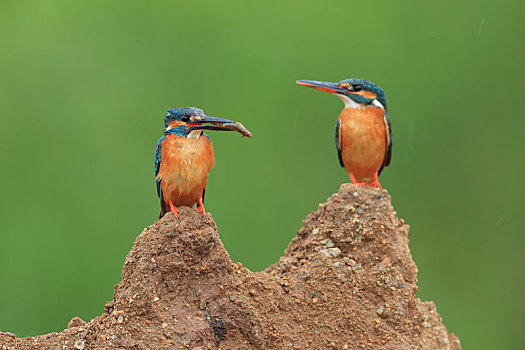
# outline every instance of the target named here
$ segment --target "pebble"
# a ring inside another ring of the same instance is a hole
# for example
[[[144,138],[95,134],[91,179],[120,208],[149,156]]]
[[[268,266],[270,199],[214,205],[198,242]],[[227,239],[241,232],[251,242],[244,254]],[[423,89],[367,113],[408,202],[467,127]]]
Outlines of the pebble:
[[[124,317],[123,315],[119,315],[117,319],[117,323],[122,324],[124,321]]]
[[[382,315],[383,314],[385,309],[384,305],[382,305],[376,310],[378,311],[376,311],[378,315]]]
[[[341,250],[339,248],[335,247],[336,248],[328,248],[320,251],[319,254],[322,255],[320,256],[325,258],[330,257],[335,257],[341,254]]]
[[[83,340],[77,340],[74,345],[74,348],[79,350],[83,350],[85,346],[85,341]]]
[[[324,239],[326,240],[322,240],[320,243],[327,246],[329,248],[333,247],[335,246],[334,242],[330,239]]]

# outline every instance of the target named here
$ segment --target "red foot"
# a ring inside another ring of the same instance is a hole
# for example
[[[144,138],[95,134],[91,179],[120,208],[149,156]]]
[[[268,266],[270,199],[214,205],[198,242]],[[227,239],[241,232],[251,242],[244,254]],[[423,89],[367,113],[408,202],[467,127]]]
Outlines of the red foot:
[[[203,205],[202,198],[200,198],[197,206],[197,210],[198,208],[200,212],[201,210],[202,215],[206,215],[206,213],[205,209]]]
[[[371,182],[370,186],[375,187],[381,189],[382,189],[382,187],[378,180],[378,175],[376,172],[374,175],[374,179],[372,183]]]
[[[356,178],[351,174],[350,173],[350,178],[352,183],[358,186],[364,187],[368,185],[374,187],[382,189],[382,187],[378,180],[378,175],[376,172],[374,175],[374,179],[372,183],[368,184],[365,182],[358,182]]]
[[[175,217],[176,218],[180,217],[179,216],[177,208],[175,206],[171,200],[170,199],[169,203],[171,210],[173,213]]]
[[[363,187],[367,185],[365,182],[358,182],[356,178],[351,174],[350,173],[350,178],[352,183],[355,185]]]

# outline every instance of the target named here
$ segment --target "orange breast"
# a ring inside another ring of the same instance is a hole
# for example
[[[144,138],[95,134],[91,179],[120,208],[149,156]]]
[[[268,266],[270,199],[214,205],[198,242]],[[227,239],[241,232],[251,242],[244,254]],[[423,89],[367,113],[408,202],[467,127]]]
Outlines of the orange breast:
[[[165,202],[172,201],[175,206],[191,206],[198,202],[206,185],[209,172],[215,163],[213,147],[210,140],[205,135],[198,138],[184,138],[173,135],[166,135],[162,143],[161,156],[161,162],[158,177],[161,181],[161,186],[163,197]]]
[[[340,115],[339,146],[341,150],[343,162],[346,171],[350,174],[354,175],[358,182],[372,183],[374,175],[380,168],[383,163],[385,157],[388,141],[388,132],[384,117],[384,113],[383,109],[374,107],[367,107],[365,108],[345,108]]]

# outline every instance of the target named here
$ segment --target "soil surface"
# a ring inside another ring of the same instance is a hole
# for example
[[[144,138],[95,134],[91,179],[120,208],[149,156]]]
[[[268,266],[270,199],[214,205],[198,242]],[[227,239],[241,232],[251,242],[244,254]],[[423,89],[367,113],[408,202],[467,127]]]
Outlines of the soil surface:
[[[19,339],[13,333],[0,333],[0,349],[311,349],[460,349],[459,338],[447,332],[433,302],[421,302],[416,296],[417,269],[411,257],[407,236],[409,227],[396,217],[386,190],[343,184],[341,189],[304,220],[304,224],[277,263],[260,272],[252,272],[238,263],[233,263],[220,240],[216,226],[210,215],[202,216],[197,209],[179,208],[180,218],[176,220],[170,212],[140,234],[124,263],[121,282],[115,287],[114,300],[106,304],[105,313],[86,323],[78,317],[73,319],[63,332]]]

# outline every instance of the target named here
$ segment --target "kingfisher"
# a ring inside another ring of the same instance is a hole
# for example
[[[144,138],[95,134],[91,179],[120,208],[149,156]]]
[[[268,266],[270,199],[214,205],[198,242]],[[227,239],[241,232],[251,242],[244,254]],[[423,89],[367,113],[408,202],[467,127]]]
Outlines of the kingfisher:
[[[240,123],[225,119],[205,115],[202,110],[194,107],[176,107],[168,110],[164,118],[165,131],[157,143],[155,149],[155,173],[157,193],[160,199],[160,218],[170,209],[177,218],[178,216],[177,206],[184,206],[192,207],[195,203],[202,214],[207,214],[203,204],[208,175],[215,163],[214,152],[210,138],[202,130],[236,131],[247,137],[251,137],[251,133]]]
[[[338,118],[336,125],[336,144],[340,165],[346,170],[353,184],[363,186],[369,185],[374,187],[381,188],[378,178],[384,168],[390,165],[392,150],[392,133],[390,121],[388,117],[386,96],[383,90],[375,84],[367,80],[354,78],[340,81],[336,83],[319,81],[303,80],[297,80],[297,84],[334,94],[343,100],[345,106]]]

